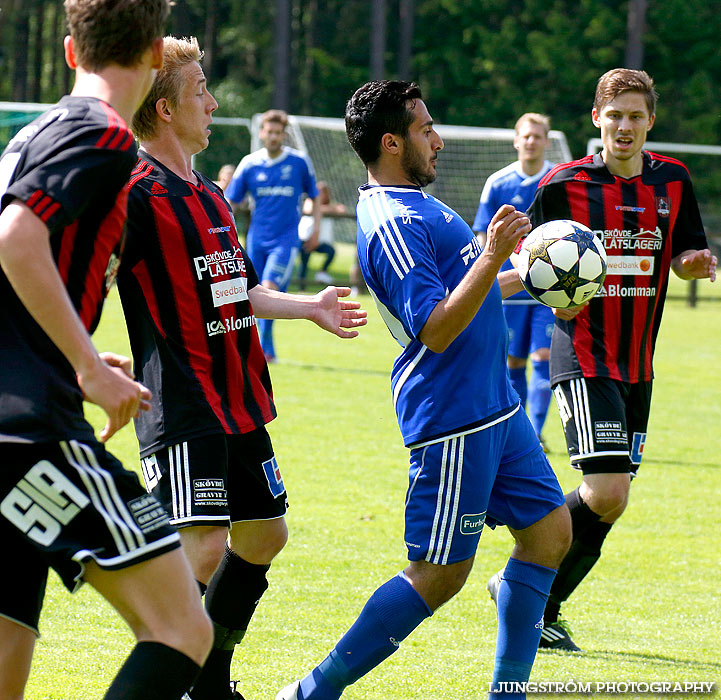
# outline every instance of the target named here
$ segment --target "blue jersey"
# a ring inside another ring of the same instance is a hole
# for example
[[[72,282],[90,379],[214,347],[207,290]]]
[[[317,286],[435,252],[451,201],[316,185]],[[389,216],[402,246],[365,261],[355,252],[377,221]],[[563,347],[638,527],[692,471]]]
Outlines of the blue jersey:
[[[473,230],[477,232],[485,232],[497,210],[504,204],[510,204],[520,211],[526,211],[532,203],[539,183],[543,176],[552,169],[553,164],[545,160],[543,166],[539,172],[532,176],[528,176],[523,172],[519,161],[516,161],[492,174],[487,178],[483,188],[478,209],[473,224]],[[524,290],[513,295],[504,303],[538,303]],[[508,259],[500,269],[505,270],[513,269],[512,263]]]
[[[248,194],[253,199],[254,206],[249,233],[257,241],[298,241],[298,225],[300,220],[303,193],[314,199],[318,195],[313,166],[307,154],[284,146],[281,153],[276,159],[270,159],[265,148],[245,156],[239,164],[225,193],[228,200],[239,204]]]
[[[403,348],[393,365],[391,384],[394,403],[403,439],[407,446],[414,446],[462,432],[474,430],[507,417],[514,411],[519,399],[509,380],[506,369],[507,333],[501,302],[500,286],[495,281],[479,311],[469,325],[443,353],[433,353],[417,339],[434,307],[458,285],[481,251],[480,245],[469,227],[457,213],[437,199],[415,187],[386,187],[365,185],[361,189],[357,209],[359,262],[366,282],[391,333]]]

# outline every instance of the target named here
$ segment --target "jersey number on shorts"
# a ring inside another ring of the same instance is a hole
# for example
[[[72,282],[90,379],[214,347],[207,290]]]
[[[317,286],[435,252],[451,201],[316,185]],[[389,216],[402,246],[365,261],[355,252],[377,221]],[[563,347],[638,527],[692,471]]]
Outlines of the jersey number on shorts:
[[[0,504],[0,512],[12,523],[34,541],[46,547],[51,545],[61,532],[61,526],[66,525],[90,502],[89,498],[81,491],[50,462],[44,460],[34,465],[10,492]]]

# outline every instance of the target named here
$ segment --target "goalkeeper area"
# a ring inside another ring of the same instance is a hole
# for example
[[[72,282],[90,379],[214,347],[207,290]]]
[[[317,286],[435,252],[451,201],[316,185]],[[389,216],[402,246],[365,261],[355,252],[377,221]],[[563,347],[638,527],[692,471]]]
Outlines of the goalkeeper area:
[[[516,132],[512,129],[460,126],[438,124],[434,127],[444,141],[444,148],[439,154],[437,180],[424,189],[454,208],[470,225],[475,217],[483,184],[489,175],[518,158],[512,143]],[[309,154],[314,165],[317,179],[327,182],[331,189],[333,199],[342,203],[351,211],[355,210],[358,194],[358,187],[368,181],[365,168],[346,139],[344,119],[289,115],[287,144]],[[572,158],[564,133],[553,130],[549,135],[551,143],[546,157],[553,162],[564,162]],[[351,242],[355,240],[355,223],[351,220],[339,220],[335,226],[336,240]],[[252,149],[262,147],[258,137],[261,115],[255,114],[251,123]]]

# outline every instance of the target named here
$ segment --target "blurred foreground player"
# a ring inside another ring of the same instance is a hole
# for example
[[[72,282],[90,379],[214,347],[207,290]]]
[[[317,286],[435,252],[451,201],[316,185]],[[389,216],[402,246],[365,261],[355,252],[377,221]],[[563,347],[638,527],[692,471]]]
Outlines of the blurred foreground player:
[[[415,628],[461,589],[471,569],[484,524],[508,526],[516,542],[499,590],[498,635],[492,685],[507,681],[528,681],[541,633],[538,625],[556,569],[568,547],[571,526],[560,487],[505,371],[506,329],[500,297],[522,288],[515,269],[496,276],[521,236],[531,230],[527,217],[509,205],[500,208],[489,225],[487,245],[483,250],[469,227],[457,213],[421,189],[435,179],[438,152],[443,146],[416,84],[398,81],[367,82],[348,102],[345,116],[348,139],[368,170],[368,184],[361,187],[358,208],[358,253],[364,277],[392,334],[403,349],[393,366],[391,384],[400,430],[411,453],[405,516],[405,538],[410,564],[373,593],[358,617],[327,658],[301,680],[280,691],[276,700],[337,700],[346,688],[391,655]],[[523,697],[497,692],[494,698]]]
[[[133,130],[141,142],[141,152],[129,185],[127,245],[119,285],[137,376],[157,397],[150,410],[135,420],[146,484],[171,515],[202,591],[207,587],[205,605],[215,627],[215,642],[203,671],[190,693],[193,700],[222,700],[241,695],[230,688],[230,667],[235,645],[243,638],[254,610],[268,585],[266,574],[274,557],[286,545],[286,492],[265,424],[276,416],[269,373],[256,328],[256,318],[305,318],[343,338],[355,337],[366,318],[358,303],[340,300],[351,290],[329,287],[314,296],[291,295],[263,287],[237,237],[231,209],[220,188],[192,168],[192,156],[208,147],[212,114],[218,105],[207,89],[198,41],[165,37],[164,64],[148,96],[133,120]]]
[[[0,698],[22,698],[28,675],[50,565],[72,592],[88,581],[119,611],[131,628],[138,642],[107,691],[105,698],[178,700],[190,686],[208,653],[213,630],[198,601],[193,576],[162,506],[142,488],[137,478],[106,451],[83,416],[83,398],[98,404],[109,417],[99,439],[104,442],[140,411],[147,410],[151,392],[131,378],[129,360],[116,355],[99,356],[88,335],[97,325],[107,289],[114,279],[121,249],[126,200],[125,185],[136,159],[136,144],[126,125],[151,86],[155,72],[162,64],[162,31],[168,12],[167,0],[65,0],[70,36],[65,39],[65,57],[76,74],[73,92],[15,136],[0,159],[0,297],[0,346],[0,540],[16,574],[2,576],[0,602]]]
[[[653,377],[652,359],[671,270],[682,279],[715,279],[717,260],[709,250],[688,171],[680,161],[643,150],[647,135],[654,123],[657,96],[652,79],[642,70],[613,69],[598,80],[592,112],[593,124],[601,130],[602,153],[555,167],[540,184],[529,214],[534,227],[552,219],[573,219],[590,227],[603,241],[608,257],[608,272],[603,288],[575,318],[567,320],[557,317],[551,344],[551,381],[563,424],[571,465],[584,473],[581,486],[566,495],[573,525],[573,542],[554,582],[545,612],[541,646],[577,652],[564,621],[559,620],[560,607],[600,558],[603,541],[627,505],[631,480],[638,473],[646,437]]]

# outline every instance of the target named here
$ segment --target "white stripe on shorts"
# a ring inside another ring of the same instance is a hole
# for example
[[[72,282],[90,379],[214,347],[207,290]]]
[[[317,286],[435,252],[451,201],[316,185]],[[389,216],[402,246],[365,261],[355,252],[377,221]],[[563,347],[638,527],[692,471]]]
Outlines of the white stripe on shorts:
[[[461,490],[461,480],[465,437],[461,436],[444,441],[440,470],[437,503],[429,543],[429,547],[426,560],[434,564],[447,564],[456,523]]]
[[[191,484],[188,451],[188,443],[184,442],[168,448],[169,471],[172,499],[173,520],[183,519],[191,516],[192,510]]]
[[[145,537],[128,511],[125,503],[118,492],[113,478],[109,472],[100,466],[95,455],[87,445],[73,440],[59,443],[69,464],[77,470],[86,488],[88,494],[95,508],[102,516],[114,541],[118,552],[122,555],[146,544]]]
[[[572,395],[573,411],[573,416],[578,438],[578,442],[579,458],[589,455],[595,452],[595,446],[593,440],[593,433],[591,417],[588,402],[588,395],[585,380],[582,376],[581,378],[571,379],[569,383]]]

